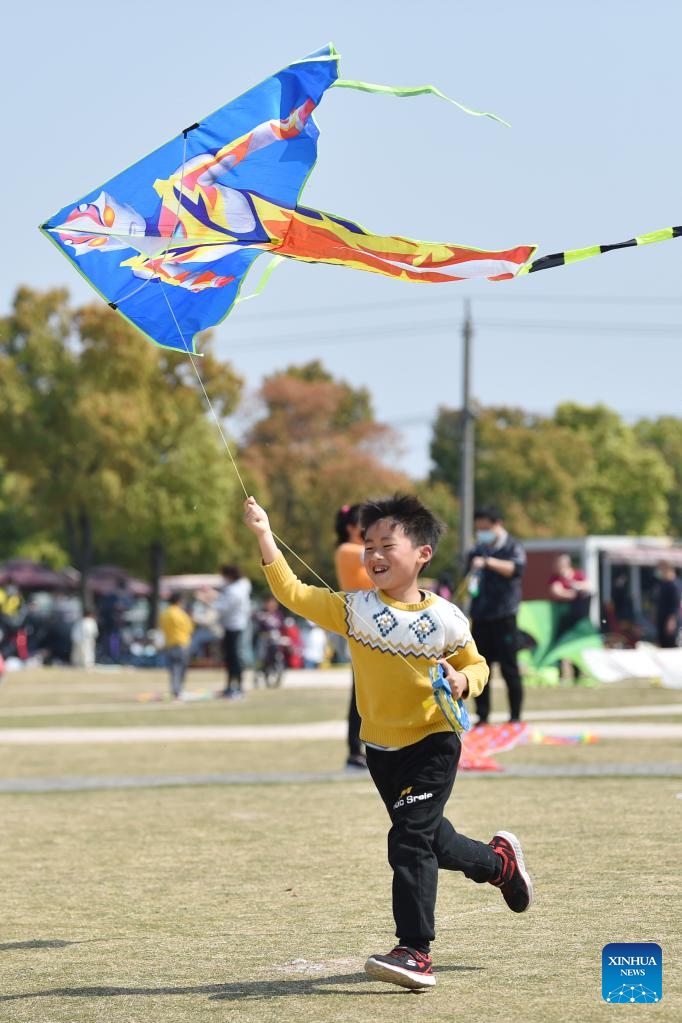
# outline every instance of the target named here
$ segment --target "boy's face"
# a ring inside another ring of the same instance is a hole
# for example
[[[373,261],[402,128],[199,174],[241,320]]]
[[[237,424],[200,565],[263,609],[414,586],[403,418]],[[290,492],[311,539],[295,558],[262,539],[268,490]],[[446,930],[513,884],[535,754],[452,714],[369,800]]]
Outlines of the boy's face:
[[[430,545],[415,546],[404,531],[402,526],[392,523],[390,519],[383,519],[376,522],[365,531],[365,568],[372,583],[394,599],[408,603],[417,602],[421,599],[416,581],[421,569],[432,557],[432,549]]]

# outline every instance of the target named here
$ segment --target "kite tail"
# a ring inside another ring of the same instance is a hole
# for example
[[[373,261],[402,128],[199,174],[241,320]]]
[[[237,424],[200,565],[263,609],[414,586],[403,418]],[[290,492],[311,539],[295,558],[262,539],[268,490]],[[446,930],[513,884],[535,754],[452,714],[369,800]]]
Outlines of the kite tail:
[[[426,85],[414,87],[395,87],[352,80],[338,79],[332,83],[332,87],[348,88],[371,93],[387,94],[402,98],[408,98],[425,94],[434,95],[454,105],[464,112],[472,116],[487,117],[507,127],[511,127],[510,123],[493,113],[476,110],[469,108],[448,96],[436,87],[432,85]]]
[[[601,245],[549,254],[532,261],[525,265],[516,276],[521,276],[525,274],[581,261],[618,249],[647,245],[676,238],[682,236],[682,226],[675,226],[651,232],[617,243]]]

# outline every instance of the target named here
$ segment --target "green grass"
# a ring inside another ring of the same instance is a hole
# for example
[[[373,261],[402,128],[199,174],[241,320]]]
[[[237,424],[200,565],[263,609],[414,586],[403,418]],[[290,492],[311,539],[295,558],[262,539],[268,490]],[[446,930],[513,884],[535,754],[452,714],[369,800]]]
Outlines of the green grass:
[[[609,941],[658,941],[664,952],[664,998],[658,1006],[627,1006],[628,1020],[676,1021],[682,1013],[679,949],[680,780],[672,778],[550,778],[477,777],[461,774],[447,813],[459,829],[485,840],[500,826],[520,834],[536,885],[536,903],[524,917],[509,913],[496,890],[444,873],[441,878],[434,956],[439,985],[421,997],[368,981],[361,968],[367,955],[391,947],[390,873],[385,856],[387,817],[368,779],[305,784],[194,786],[0,795],[3,894],[0,939],[0,1023],[295,1023],[347,1023],[352,1020],[450,1022],[454,1020],[561,1023],[569,1018],[598,1023],[618,1012],[601,1000],[601,947]],[[11,675],[0,689],[0,728],[129,725],[245,724],[345,720],[348,687],[256,692],[241,704],[208,701],[179,707],[139,702],[139,693],[166,690],[163,672],[84,675],[64,669]],[[197,742],[0,745],[1,778],[339,772],[346,754],[343,740]],[[680,763],[680,742],[607,740],[590,745],[526,745],[498,756],[501,764]],[[527,690],[527,709],[575,711],[577,732],[590,729],[579,717],[581,709],[682,704],[682,693],[637,683],[591,689],[570,686]],[[220,675],[196,673],[194,688],[218,688]],[[504,691],[496,687],[493,704],[503,710]]]
[[[79,684],[78,675],[66,668],[41,673],[37,682],[35,671],[10,676],[0,689],[0,728],[31,727],[103,727],[172,725],[289,723],[340,719],[346,713],[350,689],[326,687],[302,690],[275,689],[251,691],[247,700],[236,702],[210,698],[179,704],[168,702],[165,673],[153,671],[121,672],[114,683],[109,675],[93,675]],[[197,695],[209,697],[223,685],[221,675],[207,672],[194,679],[189,689]]]
[[[361,969],[366,955],[391,946],[390,875],[385,859],[386,813],[369,783],[2,796],[4,888],[0,966],[0,1019],[20,1023],[175,1023],[234,1020],[240,1023],[426,1020],[435,1023],[455,1020],[562,1023],[568,1019],[609,1020],[615,1010],[600,1000],[601,947],[609,941],[658,941],[665,956],[663,1001],[658,1006],[627,1006],[628,1020],[679,1020],[682,989],[679,968],[679,781],[463,779],[457,783],[448,816],[467,834],[485,839],[501,825],[521,834],[538,896],[528,915],[509,914],[495,888],[471,884],[459,875],[441,875],[435,957],[439,985],[421,997],[367,981]]]
[[[278,724],[345,720],[348,700],[347,671],[338,670],[338,688],[258,690],[241,703],[211,700],[181,705],[140,701],[140,695],[165,692],[165,672],[127,671],[86,674],[67,669],[35,670],[9,675],[0,688],[0,728],[153,726]],[[342,768],[346,755],[342,739],[269,742],[265,757],[254,742],[186,742],[113,744],[99,743],[64,745],[0,745],[0,778],[29,778],[79,776],[247,773],[335,772]],[[594,688],[567,685],[553,688],[528,688],[525,707],[530,711],[563,710],[575,715],[576,734],[590,731],[591,719],[579,720],[582,710],[601,709],[607,716],[595,720],[635,720],[610,718],[608,712],[628,705],[642,708],[637,720],[663,723],[682,720],[682,692],[635,682]],[[605,739],[589,745],[526,745],[499,755],[501,765],[553,765],[682,762],[682,744],[677,740],[646,739],[640,741]],[[221,673],[206,671],[191,674],[191,687],[198,692],[211,692],[220,686]],[[662,704],[679,706],[680,713],[647,717],[646,710]],[[493,698],[494,708],[503,710],[507,698],[502,685],[496,682]]]
[[[254,724],[342,719],[347,711],[350,681],[349,671],[341,667],[330,676],[336,685],[307,689],[286,688],[270,690],[261,689],[249,692],[249,698],[242,702],[207,699],[181,704],[167,702],[167,674],[160,670],[122,670],[107,672],[79,673],[70,668],[28,669],[7,675],[0,689],[0,728],[21,727],[77,727],[172,724]],[[662,704],[677,705],[682,718],[682,690],[672,690],[647,682],[632,682],[594,687],[568,684],[553,687],[526,687],[525,709],[540,712],[561,709],[579,716],[584,710],[619,708],[629,706],[654,707]],[[201,696],[209,696],[222,687],[222,673],[211,670],[190,672],[188,689]],[[502,682],[496,678],[493,684],[493,710],[506,711],[506,693]],[[296,672],[289,675],[295,682]],[[329,673],[319,677],[329,679]]]
[[[341,770],[345,762],[346,752],[343,741],[319,741],[307,740],[303,742],[280,742],[267,744],[248,742],[192,742],[116,744],[89,744],[18,746],[0,745],[0,778],[43,778],[64,776],[169,775],[243,774],[256,772],[271,774],[330,772]]]

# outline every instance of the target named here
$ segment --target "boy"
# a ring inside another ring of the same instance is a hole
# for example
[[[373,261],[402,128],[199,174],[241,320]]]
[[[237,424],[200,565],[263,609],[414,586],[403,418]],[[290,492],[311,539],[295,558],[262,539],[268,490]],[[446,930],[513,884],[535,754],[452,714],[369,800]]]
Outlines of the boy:
[[[392,821],[388,837],[388,858],[393,871],[393,907],[398,945],[386,955],[372,955],[364,965],[368,976],[419,991],[435,984],[429,945],[435,936],[434,921],[438,868],[458,870],[477,883],[488,882],[500,888],[507,905],[515,912],[523,912],[531,905],[532,889],[518,840],[510,832],[498,832],[487,845],[458,834],[442,813],[455,781],[461,742],[436,700],[428,668],[440,665],[454,698],[479,695],[488,680],[488,668],[472,640],[467,620],[459,609],[442,598],[418,589],[418,576],[431,559],[444,527],[417,498],[398,496],[362,505],[361,518],[365,548],[365,568],[376,589],[341,593],[303,584],[297,579],[277,547],[266,512],[250,497],[245,501],[245,522],[258,538],[266,577],[277,599],[297,613],[347,637],[352,660],[369,771]]]

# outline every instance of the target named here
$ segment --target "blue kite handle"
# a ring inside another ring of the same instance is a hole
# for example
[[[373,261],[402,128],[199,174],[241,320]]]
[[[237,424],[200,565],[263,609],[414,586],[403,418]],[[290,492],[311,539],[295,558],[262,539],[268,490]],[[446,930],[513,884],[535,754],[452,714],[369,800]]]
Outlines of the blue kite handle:
[[[461,732],[469,731],[472,727],[467,708],[462,698],[454,700],[450,685],[444,674],[442,664],[438,663],[429,668],[429,674],[432,684],[435,698],[444,715],[454,731]]]

